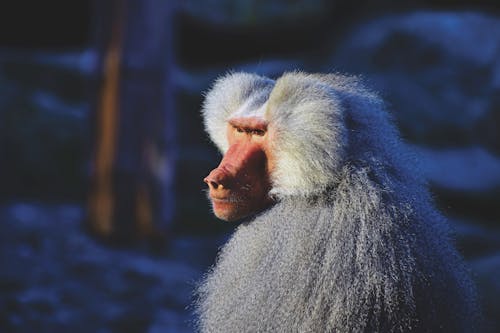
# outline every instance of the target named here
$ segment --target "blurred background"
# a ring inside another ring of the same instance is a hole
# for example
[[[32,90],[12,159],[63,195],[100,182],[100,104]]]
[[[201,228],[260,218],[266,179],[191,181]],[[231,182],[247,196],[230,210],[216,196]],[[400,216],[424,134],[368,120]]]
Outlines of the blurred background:
[[[231,70],[244,70],[276,78],[284,71],[299,69],[315,72],[343,72],[359,74],[385,98],[403,137],[420,156],[421,166],[440,209],[449,217],[457,247],[466,259],[479,290],[484,314],[490,329],[500,333],[500,9],[494,0],[353,1],[339,0],[189,0],[167,1],[157,0],[61,1],[11,1],[0,4],[0,332],[192,332],[192,290],[213,261],[218,250],[235,227],[212,218],[202,180],[221,158],[204,133],[200,111],[203,95],[215,78]]]

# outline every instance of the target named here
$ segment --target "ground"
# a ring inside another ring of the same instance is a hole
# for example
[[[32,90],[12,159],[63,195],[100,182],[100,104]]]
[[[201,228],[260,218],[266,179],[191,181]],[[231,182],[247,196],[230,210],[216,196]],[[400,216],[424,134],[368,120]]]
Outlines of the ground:
[[[80,205],[54,205],[27,203],[17,203],[0,206],[0,294],[0,331],[12,333],[75,332],[122,332],[192,332],[192,311],[187,307],[191,304],[194,287],[213,260],[218,247],[223,240],[219,237],[175,237],[167,248],[154,251],[139,247],[133,249],[113,248],[97,242],[82,230],[84,211]]]

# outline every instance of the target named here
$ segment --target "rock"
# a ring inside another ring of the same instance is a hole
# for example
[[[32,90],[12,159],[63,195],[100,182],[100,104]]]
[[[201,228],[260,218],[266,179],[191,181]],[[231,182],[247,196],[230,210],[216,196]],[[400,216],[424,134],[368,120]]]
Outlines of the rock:
[[[480,146],[473,146],[461,148],[436,149],[422,146],[413,146],[423,176],[427,178],[438,204],[443,212],[458,218],[474,220],[478,223],[491,227],[497,226],[500,219],[500,208],[498,204],[500,197],[500,158]]]
[[[477,258],[495,253],[500,252],[500,230],[497,228],[487,228],[471,221],[462,221],[451,219],[450,224],[452,231],[452,235],[458,249],[463,256],[468,259]]]
[[[500,251],[495,254],[484,257],[471,262],[470,264],[478,285],[478,289],[480,296],[480,300],[483,306],[483,311],[488,331],[493,332],[500,332],[500,323],[498,315],[500,312],[500,281],[498,277],[500,276]]]
[[[180,315],[179,313],[172,311],[166,310],[161,311],[157,311],[153,323],[149,328],[148,333],[162,333],[166,332],[187,333],[191,332],[195,329],[191,325],[187,325],[189,320],[194,320],[188,316],[180,314],[184,316],[186,318],[184,323],[179,323],[177,319]]]
[[[2,93],[0,97],[0,132],[2,136],[0,143],[0,157],[2,165],[0,196],[47,197],[81,198],[84,194],[85,188],[87,156],[85,154],[88,131],[86,124],[88,113],[88,103],[86,99],[85,78],[90,56],[85,52],[60,54],[15,52],[1,51],[0,56],[0,89]]]
[[[326,69],[333,67],[340,71],[354,72],[364,75],[386,98],[404,135],[412,142],[437,146],[448,146],[480,144],[493,151],[500,153],[500,56],[500,35],[492,32],[500,30],[500,19],[479,13],[457,12],[420,12],[383,16],[361,24],[345,37],[336,48]]]
[[[477,146],[462,148],[436,149],[420,146],[413,146],[414,150],[416,151],[421,162],[421,167],[424,174],[429,181],[436,186],[444,189],[457,191],[488,192],[496,189],[500,189],[500,158],[481,147]]]
[[[310,1],[304,0],[294,1],[292,4],[286,1],[233,1],[229,0],[221,1],[210,1],[191,0],[181,2],[181,9],[184,13],[200,20],[207,21],[213,24],[240,25],[258,25],[275,21],[284,22],[290,22],[297,21],[305,17],[322,17],[334,2],[322,0],[316,0]]]

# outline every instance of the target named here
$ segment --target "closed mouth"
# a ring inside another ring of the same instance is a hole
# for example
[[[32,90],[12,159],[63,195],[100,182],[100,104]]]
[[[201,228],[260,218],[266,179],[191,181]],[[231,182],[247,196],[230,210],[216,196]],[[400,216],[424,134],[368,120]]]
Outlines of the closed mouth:
[[[206,190],[205,192],[208,199],[212,200],[212,202],[219,203],[239,203],[245,201],[245,198],[241,196],[236,195],[229,193],[226,192],[227,195],[221,196],[223,195],[212,195],[209,190]]]
[[[211,200],[215,202],[222,203],[236,203],[244,201],[241,198],[237,196],[228,196],[222,197],[210,196]]]

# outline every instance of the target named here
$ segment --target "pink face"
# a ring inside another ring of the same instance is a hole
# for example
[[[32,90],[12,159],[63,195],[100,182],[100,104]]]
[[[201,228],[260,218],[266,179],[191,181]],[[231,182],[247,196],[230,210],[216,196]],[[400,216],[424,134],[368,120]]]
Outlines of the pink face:
[[[235,221],[258,212],[270,206],[274,201],[268,196],[271,185],[269,173],[273,166],[268,142],[267,123],[257,118],[237,118],[231,120],[228,125],[227,133],[229,148],[218,167],[211,172],[204,180],[209,185],[209,195],[211,199],[214,213],[218,218],[228,221]]]

